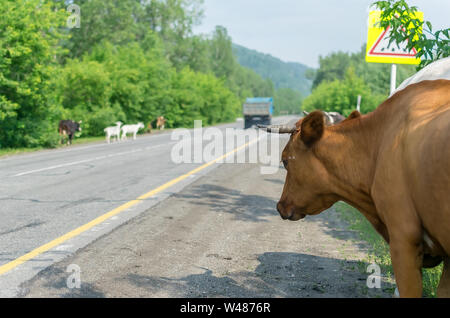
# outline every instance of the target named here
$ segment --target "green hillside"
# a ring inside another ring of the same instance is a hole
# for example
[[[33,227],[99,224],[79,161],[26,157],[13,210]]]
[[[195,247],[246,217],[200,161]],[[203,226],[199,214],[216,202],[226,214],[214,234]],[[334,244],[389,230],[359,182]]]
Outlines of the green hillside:
[[[312,81],[305,77],[305,71],[310,68],[300,63],[288,62],[284,62],[281,60],[268,54],[261,53],[257,51],[246,48],[237,44],[233,44],[233,51],[236,56],[239,63],[243,66],[251,69],[264,78],[272,80],[276,89],[281,88],[290,88],[300,92],[304,96],[309,95],[311,91]]]

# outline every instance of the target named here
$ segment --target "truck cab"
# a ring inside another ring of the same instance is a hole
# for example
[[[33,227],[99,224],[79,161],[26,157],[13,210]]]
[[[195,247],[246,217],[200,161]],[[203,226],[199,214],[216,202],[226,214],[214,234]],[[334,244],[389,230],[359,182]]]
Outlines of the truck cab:
[[[273,97],[257,97],[255,98],[247,98],[245,103],[243,105],[244,129],[250,128],[254,125],[260,124],[265,125],[270,125],[272,120],[273,108]]]

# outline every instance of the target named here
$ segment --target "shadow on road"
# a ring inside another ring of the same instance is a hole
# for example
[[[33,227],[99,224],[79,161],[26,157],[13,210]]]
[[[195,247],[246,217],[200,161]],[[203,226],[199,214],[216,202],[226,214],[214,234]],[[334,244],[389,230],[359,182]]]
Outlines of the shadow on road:
[[[157,297],[162,294],[166,297],[196,298],[215,297],[248,298],[353,298],[376,297],[390,297],[393,285],[383,281],[380,289],[370,289],[366,288],[367,275],[357,270],[358,266],[366,266],[370,265],[353,261],[346,261],[297,253],[269,252],[257,255],[258,265],[255,270],[235,272],[218,275],[206,268],[199,268],[204,272],[199,274],[193,274],[178,278],[168,277],[147,276],[131,273],[125,273],[115,279],[118,287],[123,282],[135,287],[138,297]],[[69,274],[58,268],[52,266],[39,274],[37,279],[44,281],[43,286],[52,292],[56,297],[71,298],[88,298],[109,297],[104,291],[92,284],[81,282],[81,289],[68,289],[66,281]],[[118,297],[129,297],[122,295]]]
[[[200,274],[194,274],[179,278],[145,276],[134,274],[128,274],[123,278],[140,289],[144,289],[150,296],[162,292],[168,292],[175,297],[197,298],[208,297],[231,297],[235,298],[246,297],[268,297],[272,298],[283,297],[297,298],[310,297],[384,297],[388,295],[383,290],[389,291],[394,287],[387,283],[382,283],[382,289],[369,290],[366,286],[367,275],[355,269],[359,266],[366,266],[370,264],[362,264],[355,261],[344,261],[335,259],[295,253],[276,253],[271,252],[258,255],[257,259],[260,263],[254,271],[230,273],[225,276],[217,276],[210,270],[203,267],[204,273]]]
[[[251,195],[235,190],[212,184],[203,184],[198,186],[193,187],[192,190],[186,193],[182,193],[174,194],[173,196],[178,199],[189,200],[189,202],[196,205],[207,206],[209,210],[214,212],[231,214],[238,220],[254,222],[268,222],[265,218],[267,216],[277,215],[276,208],[277,201],[260,195]]]
[[[345,241],[351,241],[354,246],[363,251],[367,251],[369,247],[368,243],[361,240],[356,230],[350,229],[350,224],[341,218],[335,208],[334,206],[318,215],[312,216],[307,217],[309,221],[319,222],[324,230],[324,232],[334,238]]]
[[[55,266],[51,266],[40,272],[31,282],[36,280],[40,280],[44,281],[42,286],[49,289],[55,293],[55,297],[66,298],[104,298],[107,296],[105,294],[94,287],[90,283],[81,282],[80,289],[76,288],[70,289],[67,286],[67,280],[71,273],[63,271],[62,269]],[[26,295],[28,291],[26,289],[22,292]]]

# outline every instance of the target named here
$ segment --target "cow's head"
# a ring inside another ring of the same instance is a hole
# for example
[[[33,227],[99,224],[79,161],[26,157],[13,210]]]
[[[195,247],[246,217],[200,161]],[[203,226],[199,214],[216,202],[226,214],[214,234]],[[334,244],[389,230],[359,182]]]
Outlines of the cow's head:
[[[289,126],[257,126],[273,133],[291,133],[290,138],[282,153],[282,161],[287,171],[287,174],[282,195],[277,205],[277,209],[283,219],[288,219],[294,221],[304,218],[307,215],[315,215],[327,209],[340,199],[334,193],[332,186],[331,177],[325,166],[323,161],[318,158],[318,151],[320,144],[330,137],[331,132],[327,129],[327,124],[324,113],[320,111],[314,111],[298,121],[295,125]],[[361,116],[358,111],[354,111],[344,122]]]
[[[81,120],[78,122],[74,122],[75,126],[75,131],[77,132],[81,132],[82,130],[81,126],[82,122]]]
[[[323,164],[316,155],[316,148],[325,134],[326,128],[326,121],[323,113],[319,111],[315,111],[306,116],[301,122],[300,129],[296,129],[291,135],[290,139],[282,153],[282,161],[287,171],[286,179],[282,195],[277,205],[277,209],[283,219],[288,219],[294,221],[304,218],[307,215],[315,215],[329,208],[338,200],[337,196],[333,194],[329,185],[329,175]]]

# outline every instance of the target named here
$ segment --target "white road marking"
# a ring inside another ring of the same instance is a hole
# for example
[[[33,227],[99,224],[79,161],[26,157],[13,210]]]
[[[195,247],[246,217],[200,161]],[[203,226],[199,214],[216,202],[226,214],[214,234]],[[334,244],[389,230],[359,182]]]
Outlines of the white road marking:
[[[18,177],[35,173],[45,171],[52,170],[64,167],[72,166],[81,164],[113,157],[121,156],[142,151],[147,150],[158,148],[162,146],[166,146],[172,144],[174,144],[174,142],[170,143],[164,144],[149,147],[141,148],[129,151],[105,155],[92,158],[73,162],[57,165],[52,166],[34,170],[23,172],[16,174],[12,177]]]

